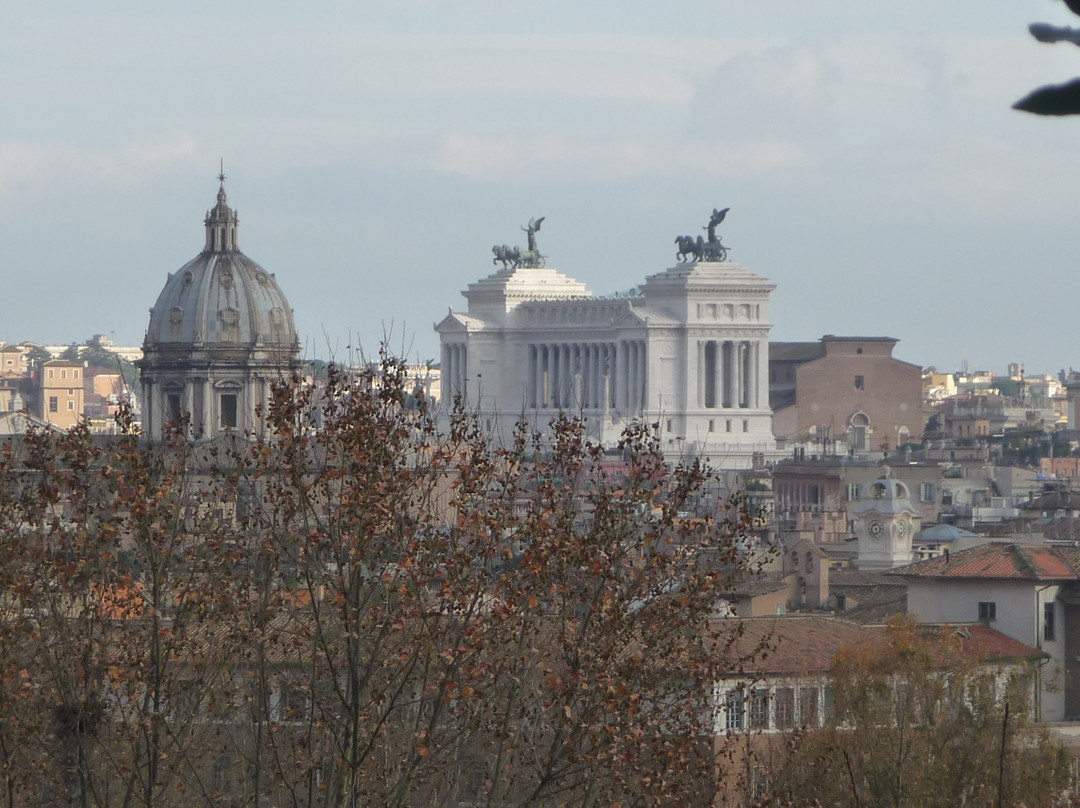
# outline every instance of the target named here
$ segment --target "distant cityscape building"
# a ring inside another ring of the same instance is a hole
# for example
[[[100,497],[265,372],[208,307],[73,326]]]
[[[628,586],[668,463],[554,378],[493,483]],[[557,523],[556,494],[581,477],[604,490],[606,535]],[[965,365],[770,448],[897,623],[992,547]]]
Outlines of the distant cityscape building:
[[[585,285],[547,267],[508,267],[472,284],[463,292],[468,304],[466,313],[450,312],[435,328],[441,339],[443,414],[457,396],[484,419],[484,425],[508,439],[515,419],[523,415],[542,429],[558,411],[585,416],[592,437],[613,448],[625,427],[635,418],[658,424],[665,454],[669,457],[702,457],[725,469],[747,468],[777,458],[768,398],[769,297],[775,285],[733,262],[689,261],[647,278],[642,286],[624,295],[595,298]]]
[[[57,359],[44,362],[39,371],[40,398],[41,410],[38,416],[50,424],[65,429],[75,426],[83,416],[84,380],[83,374],[85,369],[81,362]]]
[[[774,342],[769,347],[769,395],[773,410],[776,437],[790,444],[816,444],[831,452],[839,446],[849,453],[878,452],[921,440],[927,415],[922,410],[922,370],[920,366],[896,359],[891,355],[898,340],[887,337],[844,337],[826,335],[816,342]]]
[[[74,347],[80,357],[92,346],[100,347],[116,355],[126,361],[134,363],[143,357],[143,348],[139,346],[124,346],[116,345],[111,338],[103,334],[96,334],[82,344],[73,343],[69,345],[47,345],[41,346],[55,357],[59,357]]]
[[[215,206],[205,216],[205,247],[198,256],[170,275],[152,310],[143,348],[145,356],[136,363],[141,370],[143,394],[142,431],[152,439],[160,439],[171,424],[187,416],[191,438],[211,438],[224,434],[263,434],[271,381],[290,372],[299,361],[299,343],[290,306],[274,276],[242,253],[238,244],[238,215],[227,203],[223,174]]]
[[[860,570],[885,570],[908,564],[913,560],[912,538],[921,527],[919,511],[912,504],[910,491],[905,483],[892,477],[889,469],[885,469],[885,475],[874,481],[864,489],[858,503],[853,510],[858,540],[858,554],[857,565]]]

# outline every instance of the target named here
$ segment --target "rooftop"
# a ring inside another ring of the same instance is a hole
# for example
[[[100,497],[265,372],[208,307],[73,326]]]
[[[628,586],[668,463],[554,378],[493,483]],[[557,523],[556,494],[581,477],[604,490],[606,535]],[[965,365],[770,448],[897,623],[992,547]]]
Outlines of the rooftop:
[[[750,618],[731,621],[733,631],[740,632],[732,648],[739,654],[750,655],[756,647],[766,649],[742,670],[732,674],[785,675],[801,675],[824,674],[828,672],[837,653],[844,647],[860,646],[887,641],[889,628],[883,625],[860,625],[844,619],[817,615]],[[1039,658],[1045,656],[1044,652],[1013,639],[985,625],[984,624],[922,625],[919,630],[931,636],[950,632],[960,641],[959,650],[964,657],[986,661],[1009,661]]]
[[[1080,576],[1080,548],[1056,546],[1045,544],[1020,544],[1008,542],[995,542],[919,562],[894,570],[891,574],[904,577],[1050,581],[1077,580]]]

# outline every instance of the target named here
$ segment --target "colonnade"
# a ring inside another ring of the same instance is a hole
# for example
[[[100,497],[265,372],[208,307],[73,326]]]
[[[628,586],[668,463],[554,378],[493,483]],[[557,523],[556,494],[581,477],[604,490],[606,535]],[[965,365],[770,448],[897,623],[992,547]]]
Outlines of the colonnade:
[[[462,343],[444,343],[442,347],[441,377],[442,395],[447,402],[452,402],[455,396],[465,397],[466,391],[467,367],[467,345]]]
[[[234,376],[217,379],[207,376],[180,377],[172,380],[166,386],[144,377],[143,386],[143,432],[155,439],[160,439],[171,421],[185,415],[190,419],[189,427],[194,438],[216,436],[224,428],[221,422],[222,414],[221,395],[236,395],[236,423],[234,428],[239,434],[251,429],[260,435],[265,435],[266,418],[270,405],[270,385],[267,377],[259,372],[246,377],[246,384]]]
[[[748,340],[703,340],[698,342],[697,359],[698,378],[697,405],[706,409],[758,408],[761,406],[760,396],[760,358],[761,342]]]
[[[567,343],[535,343],[527,346],[526,382],[528,406],[534,408],[558,408],[596,410],[610,409],[625,415],[641,414],[646,405],[647,355],[646,341],[642,339],[609,342]]]

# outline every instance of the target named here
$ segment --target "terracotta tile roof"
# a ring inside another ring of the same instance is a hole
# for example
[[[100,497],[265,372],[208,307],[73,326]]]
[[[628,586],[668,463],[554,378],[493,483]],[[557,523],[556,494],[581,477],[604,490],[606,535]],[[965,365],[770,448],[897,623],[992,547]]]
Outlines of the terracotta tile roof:
[[[849,621],[818,615],[791,615],[789,616],[735,619],[726,620],[727,626],[720,626],[739,633],[732,647],[740,656],[751,656],[758,647],[765,648],[734,674],[783,675],[789,674],[806,675],[827,673],[834,657],[842,646],[865,643],[874,636],[873,630]]]
[[[1080,579],[1080,548],[1040,544],[991,543],[985,545],[923,561],[894,570],[890,574],[904,577],[1003,579],[1044,581]]]
[[[1049,656],[1040,649],[1027,645],[981,623],[973,623],[946,627],[938,626],[934,628],[941,630],[949,629],[959,634],[963,641],[963,650],[965,654],[973,654],[979,658],[987,660],[1000,661],[1027,659],[1033,659]]]
[[[751,656],[757,648],[765,648],[736,670],[729,671],[728,676],[824,675],[828,673],[834,658],[842,647],[861,646],[887,641],[888,628],[883,625],[861,625],[842,619],[819,615],[790,615],[775,617],[732,619],[723,621],[734,637],[733,650],[745,656]],[[919,629],[929,634],[936,632],[950,632],[961,639],[961,654],[975,659],[1000,662],[1037,659],[1047,656],[1043,651],[1015,640],[983,624],[941,625],[926,624]],[[950,660],[941,659],[943,666]]]

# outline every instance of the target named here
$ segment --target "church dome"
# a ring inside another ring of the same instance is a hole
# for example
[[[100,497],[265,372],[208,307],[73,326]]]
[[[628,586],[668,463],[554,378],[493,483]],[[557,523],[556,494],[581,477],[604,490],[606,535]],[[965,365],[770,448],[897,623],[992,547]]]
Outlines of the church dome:
[[[273,275],[242,253],[238,246],[238,215],[228,206],[222,176],[216,204],[205,217],[206,239],[203,251],[169,277],[150,313],[150,323],[146,334],[145,349],[183,346],[264,348],[292,351],[298,344],[292,309]]]

